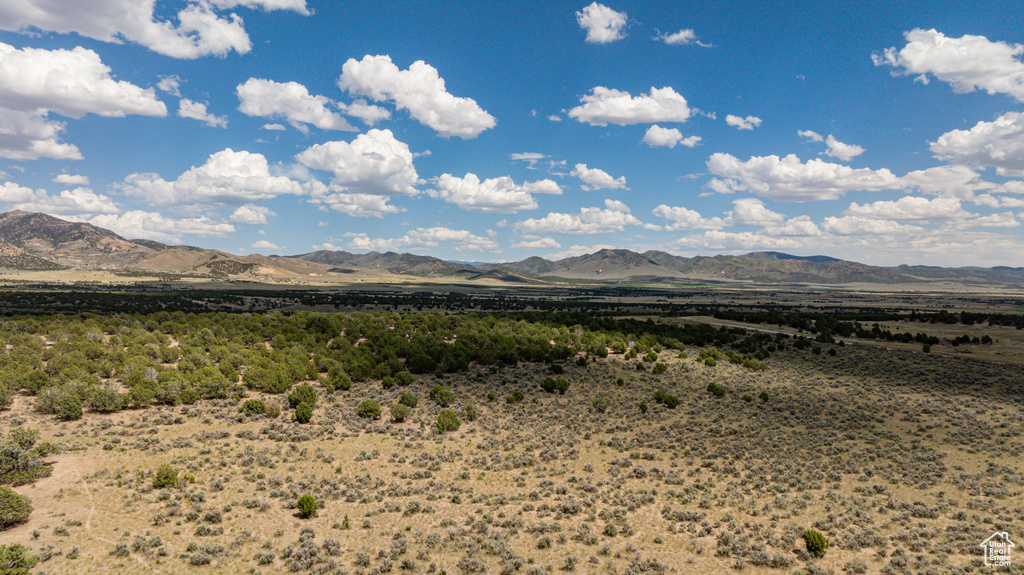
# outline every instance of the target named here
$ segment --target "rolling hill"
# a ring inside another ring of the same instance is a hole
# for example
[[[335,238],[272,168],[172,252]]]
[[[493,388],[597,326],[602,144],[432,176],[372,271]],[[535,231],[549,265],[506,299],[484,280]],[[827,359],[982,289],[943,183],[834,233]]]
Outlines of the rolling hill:
[[[318,251],[292,256],[237,255],[193,246],[174,246],[150,240],[132,240],[88,223],[66,221],[46,214],[12,211],[0,215],[0,270],[100,270],[240,279],[254,281],[334,276],[340,278],[359,270],[468,281],[494,281],[518,283],[583,280],[604,282],[642,281],[681,282],[691,281],[840,284],[861,283],[892,284],[947,282],[1024,286],[1024,268],[1002,267],[985,268],[975,267],[950,268],[904,265],[893,267],[870,266],[822,255],[800,256],[771,251],[734,255],[683,257],[656,250],[639,253],[623,249],[608,249],[554,261],[534,256],[517,262],[479,263],[452,262],[430,256],[395,252],[355,254],[343,251]]]

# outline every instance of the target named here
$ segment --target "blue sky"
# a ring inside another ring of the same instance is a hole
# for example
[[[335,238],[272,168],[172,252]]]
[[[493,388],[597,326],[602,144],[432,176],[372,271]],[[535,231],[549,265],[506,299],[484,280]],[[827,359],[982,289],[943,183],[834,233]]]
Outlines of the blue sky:
[[[406,251],[462,260],[511,261],[534,255],[555,258],[614,247],[692,255],[774,250],[804,255],[825,254],[872,264],[1024,265],[1024,51],[1020,2],[988,2],[965,13],[963,3],[537,2],[322,2],[311,0],[92,0],[16,0],[0,8],[0,208],[39,211],[107,227],[127,237],[197,245],[238,253],[297,254],[319,249]]]

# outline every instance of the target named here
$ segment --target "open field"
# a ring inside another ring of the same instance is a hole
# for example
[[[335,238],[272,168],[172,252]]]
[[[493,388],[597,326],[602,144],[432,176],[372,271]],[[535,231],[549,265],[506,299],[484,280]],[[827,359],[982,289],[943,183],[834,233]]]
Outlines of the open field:
[[[208,313],[105,314],[12,316],[0,322],[8,352],[0,358],[11,405],[0,413],[0,434],[30,428],[62,450],[44,458],[53,473],[13,488],[35,507],[28,520],[2,531],[2,544],[22,543],[42,560],[33,570],[49,573],[119,572],[130,573],[556,573],[719,573],[984,573],[979,543],[997,530],[1015,534],[1024,521],[1024,380],[1017,362],[1022,330],[1004,326],[882,321],[881,329],[921,331],[944,341],[923,354],[920,344],[837,337],[835,344],[816,340],[811,331],[754,323],[746,327],[788,333],[760,333],[705,324],[730,322],[709,316],[659,317],[637,312],[663,304],[661,294],[642,292],[636,300],[602,291],[588,295],[633,311],[609,315],[554,312],[523,314],[351,313],[240,314]],[[307,384],[316,393],[310,423],[298,423],[286,393]],[[815,528],[832,542],[823,558],[809,556],[802,535]],[[283,409],[281,415],[240,414],[240,405],[253,398]],[[462,421],[457,430],[441,433],[436,426],[442,409],[453,409]],[[410,394],[418,399],[405,421],[395,421],[389,409]],[[944,340],[966,334],[993,337],[993,344],[952,346]],[[57,399],[74,395],[84,408],[80,418],[66,417]],[[315,517],[301,518],[295,502],[308,493],[320,507]],[[807,292],[797,313],[834,304]],[[155,471],[168,463],[178,480],[157,488]],[[357,406],[371,398],[383,409],[379,417],[361,417]],[[578,306],[580,293],[564,293],[559,306]],[[475,294],[481,307],[503,301]],[[288,297],[283,306],[306,306]]]

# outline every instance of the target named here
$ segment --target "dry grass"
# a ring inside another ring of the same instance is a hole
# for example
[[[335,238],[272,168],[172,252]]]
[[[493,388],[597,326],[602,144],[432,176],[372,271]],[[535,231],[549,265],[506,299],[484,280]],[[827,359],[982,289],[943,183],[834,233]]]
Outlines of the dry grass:
[[[1019,367],[961,357],[945,357],[864,346],[845,346],[833,357],[789,350],[772,356],[768,371],[756,372],[722,362],[714,369],[669,351],[660,354],[669,371],[657,377],[614,355],[583,368],[566,364],[567,395],[545,394],[536,386],[547,374],[546,365],[529,365],[445,378],[462,403],[475,401],[481,417],[453,434],[438,436],[431,425],[440,409],[426,397],[433,379],[386,391],[374,382],[319,400],[311,425],[239,416],[233,400],[93,416],[66,425],[30,412],[29,398],[21,397],[0,419],[4,431],[15,425],[38,429],[67,450],[54,459],[54,475],[17,491],[29,495],[36,509],[29,523],[3,533],[4,543],[19,542],[52,557],[38,566],[47,573],[283,572],[293,565],[301,572],[372,573],[382,572],[471,573],[481,565],[489,572],[556,572],[576,558],[576,573],[626,573],[637,570],[714,574],[740,567],[749,574],[864,566],[867,572],[946,573],[980,564],[978,543],[994,531],[1024,525],[1022,388]],[[153,490],[151,471],[166,461],[195,480],[177,489]],[[807,562],[799,534],[814,526],[834,542],[825,558]],[[386,409],[409,388],[421,399],[407,423],[390,424]],[[303,493],[313,493],[324,505],[316,519],[298,519],[293,502]],[[380,421],[357,419],[354,406],[364,397],[375,397],[386,411]],[[220,546],[207,566],[193,566],[192,542]],[[670,411],[651,399],[659,387],[681,398],[681,406]],[[312,552],[299,542],[305,528],[313,529],[317,555],[306,563],[294,561]],[[602,414],[589,407],[599,394],[611,398],[611,409]],[[710,380],[725,386],[727,395],[719,400],[704,390]],[[511,406],[503,398],[516,389],[527,399]],[[766,558],[789,567],[757,565]],[[121,544],[128,552],[123,557],[110,554]],[[274,559],[260,566],[259,555]]]

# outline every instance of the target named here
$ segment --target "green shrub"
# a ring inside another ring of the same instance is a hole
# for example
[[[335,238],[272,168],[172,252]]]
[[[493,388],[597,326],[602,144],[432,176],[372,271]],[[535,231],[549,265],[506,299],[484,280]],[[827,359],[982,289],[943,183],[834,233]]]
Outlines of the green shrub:
[[[123,408],[124,403],[121,395],[111,386],[104,385],[95,387],[91,392],[88,401],[88,406],[92,411],[100,413],[109,413],[118,411]]]
[[[180,399],[182,404],[190,405],[195,404],[200,398],[200,394],[195,389],[189,388],[182,391],[180,395]]]
[[[449,409],[443,409],[438,416],[436,424],[439,432],[443,433],[458,430],[461,425],[461,422],[455,412]]]
[[[670,409],[673,409],[681,404],[681,400],[676,396],[669,394],[663,389],[658,389],[654,395],[654,399],[658,402],[664,405]]]
[[[41,390],[50,384],[50,379],[43,371],[37,370],[32,370],[25,374],[20,383],[20,386],[25,388],[28,393],[32,395],[36,395]]]
[[[652,369],[652,373],[657,375],[658,374],[662,374],[667,371],[667,367],[664,363],[655,363]]]
[[[415,381],[415,376],[408,371],[400,371],[395,374],[396,383],[401,386],[407,386],[411,384]]]
[[[764,363],[748,357],[749,358],[745,358],[741,361],[741,365],[745,368],[756,371],[764,371],[768,368]]]
[[[437,364],[429,355],[421,351],[417,351],[409,356],[405,363],[406,368],[411,372],[415,374],[427,374],[436,370]]]
[[[761,401],[766,403],[769,399],[769,395],[767,391],[762,391],[758,396]]]
[[[333,365],[328,370],[326,384],[341,390],[346,391],[350,389],[352,385],[352,381],[341,365]]]
[[[401,403],[397,403],[391,406],[390,411],[392,419],[396,422],[403,422],[411,414],[411,410],[408,405]]]
[[[701,350],[699,354],[699,359],[705,359],[709,358],[717,360],[725,358],[725,354],[716,347],[709,347]]]
[[[366,399],[357,406],[356,412],[359,417],[367,419],[375,419],[380,417],[381,413],[381,409],[378,403],[371,399]]]
[[[298,385],[292,392],[288,394],[287,398],[289,402],[290,407],[295,408],[302,403],[308,404],[311,408],[316,405],[317,399],[316,391],[310,385]]]
[[[13,404],[14,390],[11,386],[0,383],[0,410],[8,408]]]
[[[525,396],[521,391],[517,390],[513,392],[513,393],[506,397],[506,402],[509,404],[513,404],[523,400]]]
[[[131,388],[124,398],[131,407],[143,409],[150,406],[153,402],[156,396],[156,392],[147,385],[142,385]]]
[[[258,366],[249,366],[242,378],[246,386],[253,389],[257,389],[268,393],[277,394],[286,392],[292,386],[293,382],[286,370],[278,368],[269,369]]]
[[[192,379],[196,389],[202,398],[207,399],[223,399],[228,397],[235,392],[235,387],[234,383],[229,381],[216,367],[211,366],[207,366],[199,369],[194,375]]]
[[[54,405],[54,412],[57,417],[64,421],[71,421],[80,419],[83,414],[82,403],[78,396],[72,393],[67,393],[55,400]]]
[[[717,366],[717,362],[714,357],[709,357],[704,360],[705,365],[709,367],[715,367]]]
[[[59,448],[52,443],[39,441],[39,431],[33,430],[16,428],[9,431],[8,441],[0,443],[0,484],[21,485],[29,483],[43,477],[49,476],[52,472],[52,466],[43,465],[42,461],[46,456],[59,453]]]
[[[19,544],[13,544],[11,545],[0,545],[0,572],[4,575],[29,575],[32,569],[38,561],[38,557],[27,554],[29,549]]]
[[[452,405],[455,401],[455,394],[449,389],[438,383],[433,386],[429,392],[429,397],[435,401],[439,406],[444,407]]]
[[[547,377],[541,382],[540,386],[545,392],[552,393],[556,391],[563,395],[565,394],[569,387],[569,382],[564,378],[556,378]]]
[[[831,545],[829,541],[821,532],[811,529],[805,531],[803,535],[807,550],[813,557],[821,558],[825,556],[827,548]]]
[[[468,421],[475,421],[478,417],[479,413],[475,403],[469,402],[463,407],[463,412],[464,418]]]
[[[647,413],[649,409],[649,407],[646,401],[643,400],[639,402],[638,408],[640,413],[643,414]]]
[[[410,392],[403,392],[400,397],[399,402],[411,408],[415,408],[418,404],[418,397],[414,393]]]
[[[313,409],[311,405],[305,402],[303,402],[298,404],[295,409],[295,418],[298,423],[303,424],[309,423],[313,414]]]
[[[301,518],[308,518],[315,517],[319,508],[317,501],[312,495],[306,494],[299,497],[296,503]]]
[[[390,376],[384,376],[382,379],[382,385],[383,389],[388,390],[395,386],[395,380]]]
[[[0,531],[27,521],[33,509],[29,499],[27,497],[20,495],[8,487],[4,486],[0,486]]]
[[[153,488],[160,489],[167,487],[173,487],[177,485],[178,481],[178,471],[168,463],[164,463],[155,470],[153,477]]]
[[[723,397],[726,393],[726,389],[715,382],[710,382],[706,389],[716,397],[719,398]]]
[[[607,396],[601,395],[594,400],[592,404],[594,410],[600,413],[604,413],[610,408],[611,402]]]
[[[264,415],[267,411],[267,407],[264,401],[259,399],[250,399],[245,401],[239,409],[241,413],[253,415]]]

